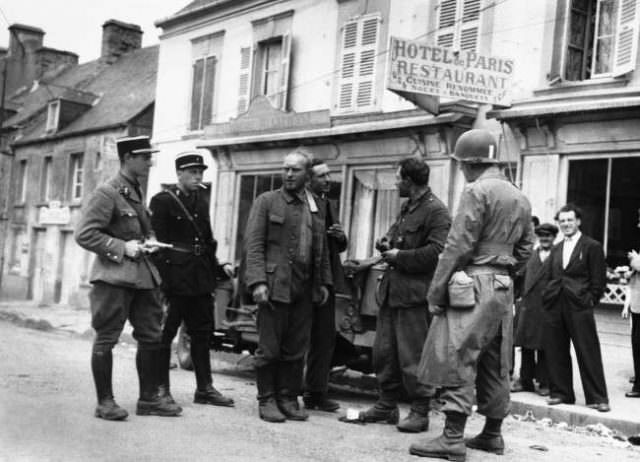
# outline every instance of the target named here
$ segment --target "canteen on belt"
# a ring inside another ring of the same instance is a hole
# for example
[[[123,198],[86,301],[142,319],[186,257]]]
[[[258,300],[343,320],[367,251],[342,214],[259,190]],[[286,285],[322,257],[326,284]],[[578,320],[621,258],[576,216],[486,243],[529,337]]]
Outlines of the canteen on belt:
[[[455,309],[469,309],[474,307],[475,303],[474,280],[463,271],[459,271],[453,274],[448,284],[449,306]]]

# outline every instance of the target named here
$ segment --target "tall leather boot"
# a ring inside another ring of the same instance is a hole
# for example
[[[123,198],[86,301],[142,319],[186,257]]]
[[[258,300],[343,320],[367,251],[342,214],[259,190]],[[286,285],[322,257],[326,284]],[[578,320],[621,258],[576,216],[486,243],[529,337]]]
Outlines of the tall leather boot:
[[[285,422],[286,418],[278,408],[275,398],[275,384],[276,364],[267,364],[256,368],[256,378],[258,391],[259,413],[260,418],[268,422],[272,422],[276,423]]]
[[[305,409],[300,407],[298,400],[298,395],[300,394],[302,386],[302,375],[304,366],[302,360],[297,361],[279,361],[277,367],[276,381],[277,391],[276,402],[279,409],[288,420],[303,421],[308,420],[308,414]]]
[[[446,412],[446,417],[445,424],[442,435],[434,439],[422,443],[418,443],[411,445],[409,450],[410,454],[425,457],[446,459],[457,462],[464,462],[466,458],[466,448],[464,440],[464,430],[466,423],[467,415],[456,412]]]
[[[178,405],[168,403],[160,398],[158,391],[159,379],[159,375],[161,368],[160,348],[139,348],[136,355],[136,365],[139,379],[140,389],[140,395],[137,403],[136,414],[141,415],[174,416],[178,416],[181,411]]]
[[[195,373],[197,386],[194,396],[194,403],[201,404],[206,404],[229,407],[234,407],[234,400],[223,395],[213,386],[211,373],[210,356],[208,341],[208,332],[207,335],[193,335],[191,341],[191,355]]]
[[[170,387],[170,375],[169,371],[170,369],[171,347],[164,345],[159,351],[159,370],[158,374],[159,378],[158,393],[161,399],[167,403],[172,405],[176,405],[182,412],[182,409],[176,402],[171,394]]]
[[[94,349],[92,352],[91,365],[97,396],[97,406],[95,410],[95,416],[107,420],[125,420],[128,416],[128,412],[116,404],[114,399],[112,389],[112,353],[111,348],[105,349]]]
[[[498,419],[486,418],[482,432],[474,437],[465,441],[466,447],[484,451],[500,455],[504,455],[505,444],[501,432],[502,419]]]
[[[406,417],[397,424],[397,428],[400,432],[415,433],[423,432],[428,430],[429,422],[429,412],[430,398],[422,398],[414,401],[411,406],[408,416]]]

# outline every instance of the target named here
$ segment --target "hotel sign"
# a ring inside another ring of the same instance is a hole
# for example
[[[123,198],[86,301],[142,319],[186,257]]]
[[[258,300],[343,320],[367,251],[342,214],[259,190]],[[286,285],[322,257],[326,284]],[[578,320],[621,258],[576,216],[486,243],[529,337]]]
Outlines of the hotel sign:
[[[391,37],[387,83],[387,89],[402,94],[415,94],[466,100],[475,102],[500,106],[510,106],[511,102],[510,90],[514,67],[514,61],[510,59],[487,56],[471,51],[456,51],[452,49],[429,45],[425,42],[408,40]]]

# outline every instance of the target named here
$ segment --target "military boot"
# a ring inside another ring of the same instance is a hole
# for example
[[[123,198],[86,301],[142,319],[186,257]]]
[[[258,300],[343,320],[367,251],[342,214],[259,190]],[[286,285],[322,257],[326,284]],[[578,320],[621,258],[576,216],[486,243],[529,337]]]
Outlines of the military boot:
[[[258,391],[259,411],[260,418],[268,422],[278,423],[285,422],[286,418],[278,408],[275,398],[275,366],[271,364],[256,367],[256,378]]]
[[[171,404],[160,398],[158,391],[159,379],[159,373],[161,369],[161,359],[159,349],[148,349],[139,347],[136,356],[136,365],[139,379],[140,389],[140,393],[136,409],[136,415],[178,416],[181,412],[181,408],[175,404]]]
[[[399,411],[397,407],[389,408],[377,403],[369,409],[360,412],[359,416],[359,420],[365,422],[395,424],[397,424],[399,420]]]
[[[397,428],[400,432],[413,433],[417,433],[427,431],[429,426],[429,419],[428,412],[424,413],[411,409],[407,417],[406,417],[397,424]]]
[[[234,400],[223,395],[213,386],[212,381],[209,346],[208,341],[208,333],[206,336],[202,335],[193,335],[191,345],[191,355],[196,378],[197,388],[194,394],[194,403],[199,404],[205,404],[229,407],[234,407]]]
[[[505,444],[501,432],[502,419],[495,419],[487,418],[482,432],[473,438],[466,440],[465,443],[468,448],[484,451],[500,455],[504,455]]]
[[[337,402],[328,398],[326,393],[318,392],[305,392],[303,397],[303,401],[306,409],[315,409],[326,412],[334,412],[340,408],[340,404]]]
[[[170,387],[170,374],[169,372],[170,368],[171,348],[170,347],[164,347],[159,351],[160,363],[160,369],[159,373],[160,381],[158,388],[158,393],[161,399],[167,403],[178,407],[181,412],[182,409],[176,402],[171,394]]]
[[[116,421],[128,418],[128,412],[117,404],[113,398],[112,385],[112,353],[111,349],[103,350],[93,350],[91,361],[91,365],[96,391],[98,404],[95,410],[95,416],[107,420],[112,420]]]
[[[276,397],[277,406],[281,413],[285,416],[287,420],[304,421],[308,419],[308,414],[305,409],[300,407],[297,397],[295,395],[285,394],[279,394],[277,398]]]
[[[446,417],[445,424],[442,435],[434,439],[421,443],[412,444],[409,450],[410,454],[424,457],[445,459],[457,462],[464,462],[466,458],[466,448],[464,440],[464,430],[467,417],[465,414],[454,412],[447,412]]]

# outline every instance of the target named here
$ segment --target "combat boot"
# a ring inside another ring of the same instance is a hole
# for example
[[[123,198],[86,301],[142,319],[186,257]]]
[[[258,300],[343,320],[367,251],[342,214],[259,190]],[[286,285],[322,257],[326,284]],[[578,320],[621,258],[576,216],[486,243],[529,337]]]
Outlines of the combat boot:
[[[221,394],[212,384],[208,384],[204,390],[196,390],[194,396],[194,403],[199,404],[205,404],[228,407],[234,407],[234,400]]]
[[[401,421],[397,424],[397,428],[400,432],[413,433],[417,433],[427,431],[429,426],[429,419],[428,412],[424,413],[411,409],[407,417],[406,417]]]
[[[464,462],[466,458],[466,448],[464,440],[464,430],[467,417],[465,414],[454,412],[447,412],[446,417],[445,424],[442,435],[434,439],[422,443],[412,444],[409,450],[410,454],[424,457],[445,459],[457,462]]]
[[[285,422],[286,418],[278,408],[275,398],[275,365],[271,364],[267,364],[262,366],[256,367],[256,379],[258,391],[259,413],[260,418],[268,422],[278,423]]]
[[[204,334],[199,332],[193,335],[191,339],[191,355],[193,363],[196,380],[197,388],[194,394],[194,403],[229,407],[233,407],[234,403],[233,399],[223,396],[212,384],[212,378],[210,361],[209,340],[208,333]]]
[[[96,390],[98,404],[95,410],[95,417],[113,421],[123,420],[128,417],[128,412],[124,409],[117,405],[113,397],[112,386],[112,352],[110,348],[106,350],[93,350],[92,355],[91,364]]]
[[[295,396],[279,395],[276,400],[277,406],[281,413],[285,416],[287,420],[304,421],[308,419],[308,415],[304,408],[300,408],[297,397]]]
[[[141,349],[139,346],[136,356],[136,365],[139,377],[140,393],[136,409],[136,415],[151,415],[172,417],[180,414],[181,408],[175,404],[171,404],[160,398],[158,391],[159,377],[161,366],[160,350],[156,349]]]
[[[505,444],[501,432],[502,419],[495,419],[487,418],[482,432],[473,438],[466,440],[465,443],[468,448],[479,450],[500,455],[504,455]]]
[[[399,420],[399,411],[397,407],[389,408],[384,407],[377,403],[374,406],[364,411],[361,411],[358,419],[364,422],[378,423],[397,424]]]
[[[171,351],[170,347],[164,347],[159,351],[160,363],[160,369],[159,373],[160,381],[158,388],[158,393],[160,398],[167,403],[178,407],[181,412],[182,408],[177,404],[172,395],[170,389],[170,363]]]
[[[268,422],[277,423],[281,423],[286,421],[286,417],[280,410],[278,406],[274,397],[267,397],[259,400],[259,415],[261,419]]]
[[[315,392],[305,392],[303,399],[304,404],[306,409],[316,409],[321,411],[330,412],[334,412],[340,408],[340,404],[337,402],[328,398],[325,393]]]

